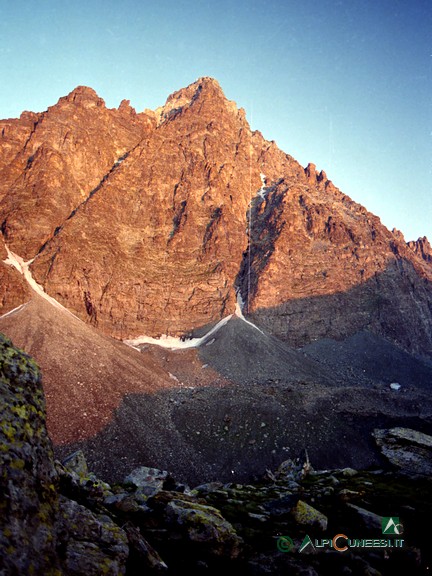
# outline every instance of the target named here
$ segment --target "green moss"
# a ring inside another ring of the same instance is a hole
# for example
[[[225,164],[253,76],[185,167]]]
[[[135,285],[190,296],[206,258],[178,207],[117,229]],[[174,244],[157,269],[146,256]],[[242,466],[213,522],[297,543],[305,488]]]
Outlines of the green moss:
[[[19,418],[26,419],[28,414],[27,413],[27,409],[25,405],[21,405],[19,406],[11,406],[10,409],[11,412],[16,414]]]
[[[108,573],[112,572],[112,564],[111,560],[107,558],[103,563],[100,568],[101,568],[101,573],[105,575],[106,574],[110,574]]]
[[[20,459],[15,459],[10,462],[10,468],[14,470],[23,470],[25,466],[25,464],[24,460]]]
[[[9,442],[13,442],[15,438],[17,432],[13,425],[8,421],[2,420],[4,421],[0,421],[0,430],[6,437],[9,441]]]

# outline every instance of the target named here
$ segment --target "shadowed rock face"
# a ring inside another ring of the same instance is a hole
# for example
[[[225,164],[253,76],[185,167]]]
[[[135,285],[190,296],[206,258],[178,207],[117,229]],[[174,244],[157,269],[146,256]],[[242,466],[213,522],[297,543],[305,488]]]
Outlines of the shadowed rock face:
[[[391,339],[413,353],[432,355],[432,269],[427,238],[406,244],[401,232],[387,230],[373,214],[346,197],[311,163],[305,169],[257,132],[251,132],[243,111],[225,97],[217,81],[205,77],[170,96],[165,105],[154,112],[137,113],[124,101],[118,110],[109,110],[91,88],[80,87],[42,114],[25,114],[18,120],[2,121],[0,144],[5,160],[1,163],[0,224],[6,244],[26,260],[36,256],[30,270],[45,290],[84,320],[113,337],[180,335],[234,312],[238,292],[249,314],[270,332],[292,343],[304,344],[321,337],[344,337],[366,328]],[[6,278],[10,292],[16,290],[12,279]],[[4,300],[5,311],[13,305]]]
[[[7,568],[19,567],[21,573],[40,573],[45,568],[48,572],[58,566],[58,561],[55,557],[55,532],[54,525],[58,511],[58,502],[54,486],[56,474],[54,466],[52,448],[45,427],[44,397],[38,368],[33,360],[12,346],[10,341],[1,336],[0,347],[1,426],[1,476],[0,505],[2,521],[2,528],[0,532],[0,555]],[[33,510],[40,510],[39,519],[34,515]]]
[[[126,534],[107,517],[95,514],[75,501],[59,495],[59,476],[54,462],[52,447],[45,427],[45,403],[39,369],[31,358],[13,346],[9,340],[0,334],[0,389],[2,401],[0,415],[0,505],[1,517],[0,540],[0,571],[5,574],[84,574],[97,575],[102,573],[114,575],[124,574],[125,562],[129,553]]]
[[[432,286],[429,281],[420,279],[411,261],[403,259],[393,259],[382,272],[373,274],[369,279],[344,290],[313,296],[306,296],[299,298],[289,298],[278,305],[272,306],[265,305],[265,297],[261,299],[262,304],[250,313],[250,318],[265,330],[296,347],[324,338],[342,339],[365,329],[385,337],[390,341],[415,354],[430,356],[432,348],[431,316]],[[295,282],[296,272],[292,268],[292,277],[289,269],[284,269],[285,285],[286,292]],[[310,268],[310,276],[318,276],[319,273]]]
[[[432,290],[432,269],[425,258],[413,257],[412,248],[384,227],[377,218],[344,196],[331,185],[325,186],[319,176],[306,188],[297,186],[284,179],[274,186],[265,188],[263,196],[255,198],[248,216],[250,231],[248,248],[245,252],[237,282],[251,318],[266,330],[296,346],[300,346],[320,338],[342,338],[365,328],[384,336],[415,353],[431,354],[432,349],[431,312]]]

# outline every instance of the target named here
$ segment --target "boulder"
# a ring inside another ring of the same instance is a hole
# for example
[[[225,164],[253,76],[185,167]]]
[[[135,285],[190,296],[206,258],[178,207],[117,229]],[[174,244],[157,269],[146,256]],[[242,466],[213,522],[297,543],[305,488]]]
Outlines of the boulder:
[[[141,573],[145,567],[151,574],[162,574],[166,573],[168,569],[167,565],[161,558],[158,553],[142,535],[137,527],[129,522],[123,527],[127,535],[131,552],[128,565],[128,575],[130,570],[134,574],[133,569],[136,569],[136,573],[141,574]]]
[[[432,436],[408,428],[400,427],[396,427],[391,429],[378,429],[374,430],[373,435],[382,453],[394,466],[405,471],[417,474],[428,476],[432,474]]]
[[[84,454],[82,450],[78,450],[67,457],[63,460],[62,464],[69,472],[73,472],[80,477],[88,477],[89,472],[86,460]]]
[[[167,471],[162,471],[158,469],[143,466],[133,470],[124,480],[124,483],[133,485],[137,488],[140,488],[143,493],[149,496],[163,489],[165,482],[170,478]]]
[[[192,499],[179,498],[172,498],[167,504],[164,512],[164,516],[172,536],[177,534],[198,556],[229,559],[235,559],[239,554],[241,547],[242,541],[231,524],[224,518],[219,510],[211,506],[192,501]]]
[[[118,526],[106,515],[96,514],[73,500],[60,496],[59,501],[59,507],[60,517],[58,521],[58,528],[59,532],[64,530],[67,536],[62,543],[63,551],[61,559],[65,573],[71,576],[77,576],[81,575],[92,576],[108,575],[113,576],[126,574],[126,562],[129,555],[128,539],[124,531]]]
[[[327,530],[328,518],[324,514],[317,510],[309,504],[301,500],[299,500],[296,505],[292,510],[291,513],[294,518],[296,522],[304,526],[310,527],[314,527],[318,528],[323,531]]]

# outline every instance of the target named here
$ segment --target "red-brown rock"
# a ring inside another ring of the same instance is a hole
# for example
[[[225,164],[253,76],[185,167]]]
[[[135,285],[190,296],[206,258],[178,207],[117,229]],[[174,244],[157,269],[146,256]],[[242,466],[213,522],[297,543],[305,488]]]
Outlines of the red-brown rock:
[[[118,110],[110,110],[91,88],[79,87],[45,112],[37,115],[26,113],[17,121],[4,121],[0,125],[0,183],[0,223],[5,240],[12,249],[26,259],[32,258],[55,231],[107,176],[121,159],[133,149],[154,124],[154,120],[146,115],[133,115],[124,105]]]
[[[251,132],[243,111],[225,97],[217,81],[205,77],[170,96],[165,105],[154,112],[138,113],[124,100],[118,110],[109,110],[92,89],[79,87],[41,115],[24,114],[18,121],[3,121],[0,143],[3,199],[0,204],[0,225],[7,245],[26,259],[36,256],[31,268],[37,281],[66,307],[104,332],[124,339],[140,335],[183,334],[235,311],[236,293],[240,293],[247,312],[265,329],[297,346],[320,337],[342,337],[366,328],[383,335],[415,353],[432,354],[432,270],[429,245],[426,239],[407,245],[401,233],[387,231],[378,218],[340,192],[312,163],[304,168],[257,132]]]

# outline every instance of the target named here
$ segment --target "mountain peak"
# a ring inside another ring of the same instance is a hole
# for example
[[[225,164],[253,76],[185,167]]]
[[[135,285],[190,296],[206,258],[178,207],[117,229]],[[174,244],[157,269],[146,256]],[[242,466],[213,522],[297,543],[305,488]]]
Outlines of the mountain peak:
[[[60,98],[59,102],[70,102],[90,105],[91,106],[105,106],[105,103],[103,99],[99,97],[95,90],[90,87],[80,85],[77,87],[64,98]]]
[[[211,93],[215,96],[220,97],[226,100],[226,98],[220,85],[216,79],[209,77],[201,77],[186,87],[176,91],[167,98],[167,102],[174,100],[187,99],[191,100],[198,97],[203,91],[207,94]]]
[[[428,238],[424,236],[415,241],[408,242],[408,246],[415,253],[428,263],[432,263],[432,248]]]
[[[207,101],[223,103],[230,111],[237,112],[238,110],[236,103],[228,100],[225,95],[220,85],[217,80],[211,77],[201,77],[186,87],[172,93],[167,99],[165,105],[157,109],[156,112],[159,116],[159,124],[176,116],[181,112],[192,106],[196,101]]]

